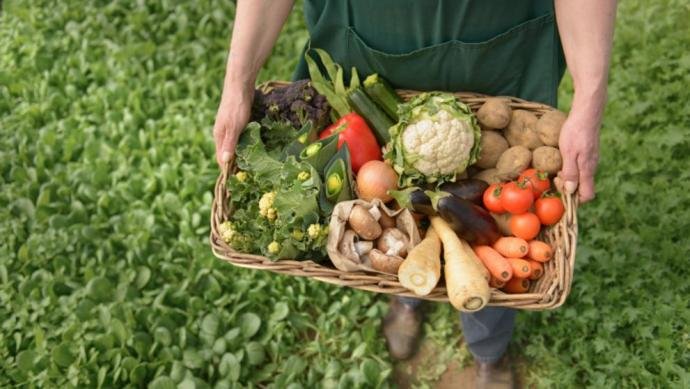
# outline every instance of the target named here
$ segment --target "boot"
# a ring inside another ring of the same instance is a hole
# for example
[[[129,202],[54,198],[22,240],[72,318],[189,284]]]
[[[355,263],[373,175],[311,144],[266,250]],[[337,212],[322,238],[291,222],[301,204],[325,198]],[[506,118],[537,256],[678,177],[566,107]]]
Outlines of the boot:
[[[393,298],[389,306],[389,311],[383,321],[383,331],[390,354],[393,358],[400,360],[408,359],[416,353],[419,341],[421,330],[422,317],[420,308],[405,304]]]
[[[512,367],[512,364],[508,357],[503,357],[502,359],[494,363],[476,362],[475,371],[476,371],[475,386],[478,389],[515,389],[515,374]]]

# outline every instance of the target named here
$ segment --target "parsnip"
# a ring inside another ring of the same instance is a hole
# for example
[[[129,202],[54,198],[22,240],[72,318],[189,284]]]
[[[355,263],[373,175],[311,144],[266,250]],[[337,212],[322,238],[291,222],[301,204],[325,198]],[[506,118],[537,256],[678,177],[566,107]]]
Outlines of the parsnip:
[[[489,274],[468,244],[460,239],[445,221],[437,216],[433,216],[431,220],[432,225],[442,242],[445,262],[444,270],[447,290],[450,302],[456,309],[466,312],[472,312],[480,310],[490,301],[490,288],[488,284]]]
[[[398,270],[398,277],[401,284],[406,288],[412,291],[417,295],[422,296],[428,295],[437,284],[440,278],[441,264],[441,242],[437,234],[431,226],[427,231],[424,239],[410,251],[407,257]]]

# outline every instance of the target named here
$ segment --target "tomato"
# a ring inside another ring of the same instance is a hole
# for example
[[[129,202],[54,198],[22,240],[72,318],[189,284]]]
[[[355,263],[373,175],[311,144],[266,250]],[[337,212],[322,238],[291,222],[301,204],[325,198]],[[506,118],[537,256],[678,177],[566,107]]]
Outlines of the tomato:
[[[483,197],[483,203],[486,209],[494,213],[500,214],[506,212],[501,202],[502,184],[498,183],[490,185],[484,192]]]
[[[544,197],[537,200],[535,204],[535,211],[542,224],[547,225],[552,225],[557,223],[562,217],[565,211],[563,203],[561,199],[557,197]]]
[[[509,227],[512,234],[527,241],[534,239],[539,234],[541,225],[540,219],[533,213],[526,212],[518,215],[511,215],[509,222]]]
[[[551,185],[548,177],[548,173],[540,171],[533,168],[531,168],[524,171],[518,178],[518,182],[525,183],[530,187],[534,194],[534,199],[540,198],[541,194],[550,189]]]
[[[534,199],[533,194],[531,189],[525,185],[519,184],[515,182],[508,182],[503,185],[500,198],[501,204],[505,210],[513,214],[521,214],[527,212],[533,204]]]

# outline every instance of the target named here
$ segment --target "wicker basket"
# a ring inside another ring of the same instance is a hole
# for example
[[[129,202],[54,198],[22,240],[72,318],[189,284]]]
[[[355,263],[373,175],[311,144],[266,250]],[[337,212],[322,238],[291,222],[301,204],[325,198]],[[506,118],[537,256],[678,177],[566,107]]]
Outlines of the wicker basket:
[[[215,256],[240,267],[270,271],[295,276],[311,277],[322,282],[380,293],[419,298],[436,301],[448,301],[445,286],[437,286],[428,296],[418,297],[399,283],[397,277],[393,275],[372,274],[363,272],[346,272],[340,271],[329,265],[319,264],[309,260],[298,261],[294,260],[273,261],[263,256],[237,252],[230,247],[220,238],[218,226],[228,219],[230,211],[228,207],[230,194],[227,189],[226,182],[234,167],[231,163],[225,166],[216,182],[211,214],[211,226],[210,243]],[[528,310],[537,310],[552,309],[562,305],[570,291],[573,273],[577,238],[577,196],[564,194],[562,198],[567,212],[558,224],[544,229],[540,238],[550,243],[554,248],[554,258],[544,265],[544,274],[537,282],[532,284],[529,293],[519,294],[506,294],[498,290],[492,290],[489,306],[500,306]],[[529,110],[539,116],[553,108],[549,106],[509,97],[511,108]],[[480,94],[459,92],[454,94],[476,111],[488,97]],[[399,89],[398,93],[406,100],[422,92]],[[288,84],[284,82],[271,82],[260,86],[263,91]]]

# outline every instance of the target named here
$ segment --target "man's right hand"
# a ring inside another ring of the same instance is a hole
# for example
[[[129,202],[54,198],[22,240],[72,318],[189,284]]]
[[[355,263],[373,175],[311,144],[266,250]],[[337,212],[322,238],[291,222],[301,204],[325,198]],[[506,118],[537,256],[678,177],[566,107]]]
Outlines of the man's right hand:
[[[213,133],[216,149],[216,158],[221,169],[234,155],[238,139],[242,131],[250,119],[251,109],[254,93],[254,86],[247,83],[229,83],[224,87],[223,94],[216,116],[213,129]]]

